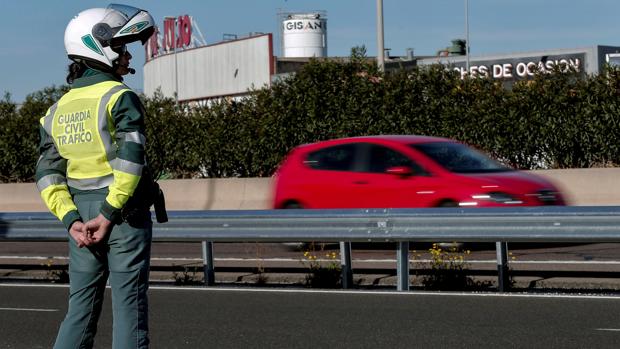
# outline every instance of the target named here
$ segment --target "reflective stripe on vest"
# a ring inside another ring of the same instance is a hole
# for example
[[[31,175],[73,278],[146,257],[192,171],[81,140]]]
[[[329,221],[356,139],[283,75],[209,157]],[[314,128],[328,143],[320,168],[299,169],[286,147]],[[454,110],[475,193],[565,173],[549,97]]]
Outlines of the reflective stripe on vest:
[[[66,185],[67,183],[65,177],[59,174],[52,174],[42,177],[36,184],[39,191],[40,192],[41,192],[48,187],[54,185]]]
[[[67,185],[82,190],[91,190],[106,187],[113,183],[114,179],[113,171],[116,161],[115,129],[113,120],[109,112],[124,91],[130,91],[124,84],[113,81],[107,81],[85,87],[72,89],[50,108],[42,123],[45,130],[52,138],[60,155],[67,160]]]
[[[112,174],[96,178],[76,179],[68,178],[67,181],[68,186],[72,187],[79,190],[93,190],[110,186],[114,180],[114,176]]]
[[[145,146],[146,140],[146,139],[143,135],[136,131],[133,132],[125,134],[125,141],[137,143],[142,145]]]

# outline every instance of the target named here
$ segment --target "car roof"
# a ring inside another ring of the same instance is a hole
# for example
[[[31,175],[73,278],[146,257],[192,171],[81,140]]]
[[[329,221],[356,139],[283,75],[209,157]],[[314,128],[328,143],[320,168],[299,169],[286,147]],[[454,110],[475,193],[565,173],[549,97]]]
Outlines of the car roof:
[[[398,143],[411,144],[423,143],[438,142],[455,142],[452,140],[447,138],[439,137],[428,136],[414,135],[378,135],[376,136],[365,136],[345,138],[343,139],[358,140],[382,140],[394,142]]]
[[[307,148],[322,147],[330,145],[342,144],[354,142],[374,141],[405,144],[414,144],[438,142],[457,142],[449,138],[415,135],[377,135],[375,136],[365,136],[341,138],[328,140],[320,141],[314,143],[301,145],[300,147]]]

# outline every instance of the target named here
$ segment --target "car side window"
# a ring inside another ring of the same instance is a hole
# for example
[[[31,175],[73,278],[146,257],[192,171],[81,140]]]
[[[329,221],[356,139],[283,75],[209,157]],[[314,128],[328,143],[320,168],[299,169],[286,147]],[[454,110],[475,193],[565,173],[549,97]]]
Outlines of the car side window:
[[[424,170],[421,166],[405,155],[395,150],[379,145],[371,144],[368,149],[369,157],[368,171],[372,173],[386,173],[387,169],[398,166],[402,166],[410,168],[416,176],[429,176],[428,172]]]
[[[312,169],[322,170],[343,171],[353,171],[356,153],[355,152],[357,148],[355,144],[346,144],[326,148],[310,153],[304,163]]]

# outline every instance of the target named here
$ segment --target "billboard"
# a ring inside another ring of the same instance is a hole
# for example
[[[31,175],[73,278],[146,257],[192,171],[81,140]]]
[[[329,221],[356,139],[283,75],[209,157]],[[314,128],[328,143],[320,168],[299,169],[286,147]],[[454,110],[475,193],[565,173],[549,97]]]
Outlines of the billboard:
[[[520,57],[492,60],[477,60],[470,62],[469,74],[473,77],[490,77],[494,79],[505,80],[521,80],[533,77],[537,72],[544,73],[550,72],[556,69],[565,72],[573,70],[580,75],[585,75],[585,53],[575,53],[573,54],[551,55],[524,57]],[[460,73],[461,77],[465,77],[467,73],[466,63],[460,61],[448,63],[450,67]]]
[[[271,33],[194,48],[180,50],[173,54],[162,54],[146,62],[144,66],[144,93],[149,96],[153,96],[158,89],[167,97],[175,98],[180,101],[194,101],[231,96],[246,95],[249,90],[270,85],[274,69],[273,45]]]

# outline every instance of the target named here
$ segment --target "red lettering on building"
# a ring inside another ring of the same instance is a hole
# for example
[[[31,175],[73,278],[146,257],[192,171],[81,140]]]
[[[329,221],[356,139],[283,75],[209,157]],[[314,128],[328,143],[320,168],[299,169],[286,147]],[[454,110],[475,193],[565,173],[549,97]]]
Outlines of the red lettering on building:
[[[192,36],[191,27],[191,18],[187,15],[178,17],[177,24],[178,35],[177,44],[177,48],[182,48],[191,45],[191,34]]]
[[[175,18],[166,18],[164,21],[164,36],[163,49],[168,52],[174,50],[175,46],[176,37],[175,24]]]
[[[150,38],[148,40],[146,45],[145,46],[145,51],[147,59],[148,60],[152,58],[157,56],[159,53],[159,47],[158,38],[159,30],[157,26],[154,26],[154,31]]]
[[[191,17],[187,15],[182,15],[177,18],[171,17],[166,17],[164,20],[163,34],[162,47],[159,46],[158,37],[159,31],[157,27],[155,27],[155,31],[145,46],[145,51],[147,60],[155,57],[160,54],[160,49],[164,52],[171,52],[175,50],[175,48],[184,48],[191,45],[192,29]]]

